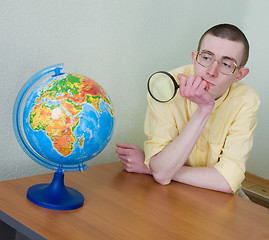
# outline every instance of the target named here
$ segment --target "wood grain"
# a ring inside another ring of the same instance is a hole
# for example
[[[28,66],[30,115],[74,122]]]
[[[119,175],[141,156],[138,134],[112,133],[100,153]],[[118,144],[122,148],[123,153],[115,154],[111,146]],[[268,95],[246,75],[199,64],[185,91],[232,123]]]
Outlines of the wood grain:
[[[65,173],[65,184],[78,190],[85,196],[85,202],[82,208],[70,211],[59,211],[46,209],[32,204],[26,197],[27,188],[35,184],[51,182],[53,174],[48,174],[0,182],[0,202],[1,210],[7,214],[46,238],[51,240],[56,239],[99,239],[126,239],[130,240],[145,239],[188,239],[192,240],[211,239],[269,239],[269,210],[265,208],[238,197],[227,194],[194,187],[174,182],[166,186],[158,185],[150,175],[126,173],[119,162],[93,166],[87,171],[80,173]]]

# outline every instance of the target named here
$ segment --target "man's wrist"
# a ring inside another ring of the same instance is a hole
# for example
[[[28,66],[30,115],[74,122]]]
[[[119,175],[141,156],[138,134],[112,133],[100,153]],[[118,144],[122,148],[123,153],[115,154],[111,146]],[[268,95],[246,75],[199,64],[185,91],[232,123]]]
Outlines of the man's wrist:
[[[199,114],[202,114],[200,115],[207,117],[205,116],[210,116],[213,110],[214,106],[214,104],[210,105],[204,106],[198,106],[198,109],[197,110]]]

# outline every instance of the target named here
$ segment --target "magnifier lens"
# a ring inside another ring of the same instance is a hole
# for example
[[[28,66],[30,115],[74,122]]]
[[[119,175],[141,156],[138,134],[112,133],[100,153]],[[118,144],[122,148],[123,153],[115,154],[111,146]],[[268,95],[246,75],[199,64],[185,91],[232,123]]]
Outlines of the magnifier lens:
[[[148,89],[151,96],[156,100],[160,102],[166,102],[170,100],[174,97],[176,91],[176,87],[172,76],[168,73],[164,72],[157,72],[151,76],[148,82]]]

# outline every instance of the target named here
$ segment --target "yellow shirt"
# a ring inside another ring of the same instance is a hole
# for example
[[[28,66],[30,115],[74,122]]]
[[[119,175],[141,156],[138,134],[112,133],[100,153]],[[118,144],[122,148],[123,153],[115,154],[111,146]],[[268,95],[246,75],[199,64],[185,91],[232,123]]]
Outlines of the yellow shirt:
[[[260,102],[258,95],[251,87],[242,82],[232,83],[232,85],[221,98],[217,99],[212,113],[207,122],[202,133],[188,159],[185,165],[196,167],[202,167],[211,166],[217,169],[224,177],[229,184],[234,193],[239,189],[245,176],[246,163],[253,144],[254,130],[257,123],[256,115]],[[197,104],[181,97],[179,93],[169,103],[160,103],[148,96],[148,109],[146,115],[144,129],[148,139],[144,144],[145,156],[145,164],[149,167],[150,159],[159,152],[179,135],[197,108]],[[185,75],[193,74],[193,65],[186,65],[170,72],[177,80],[177,76],[180,72]]]

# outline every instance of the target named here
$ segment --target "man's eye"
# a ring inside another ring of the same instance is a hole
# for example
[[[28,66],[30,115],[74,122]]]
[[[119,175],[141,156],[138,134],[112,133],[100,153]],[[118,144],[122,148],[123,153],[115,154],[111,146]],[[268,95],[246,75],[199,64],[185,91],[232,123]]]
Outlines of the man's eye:
[[[202,56],[204,60],[210,61],[212,58],[213,57],[207,54],[206,54]]]
[[[233,67],[233,63],[228,61],[223,61],[222,63],[223,67],[228,68],[229,69]]]

